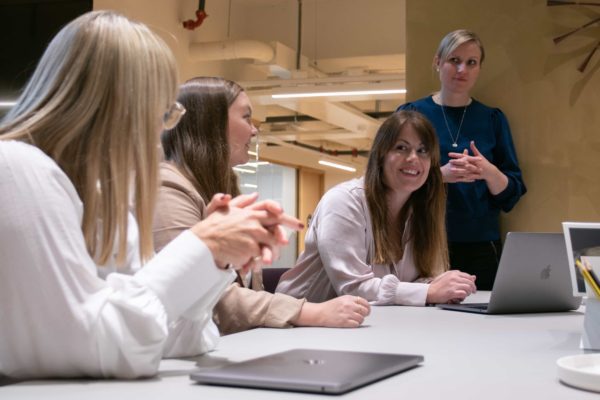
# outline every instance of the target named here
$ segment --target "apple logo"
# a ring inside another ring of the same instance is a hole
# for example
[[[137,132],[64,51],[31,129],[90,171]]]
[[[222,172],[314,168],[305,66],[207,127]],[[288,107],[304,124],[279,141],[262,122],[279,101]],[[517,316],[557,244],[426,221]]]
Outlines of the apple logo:
[[[542,280],[546,280],[550,278],[551,269],[551,265],[547,265],[540,273],[540,277]]]

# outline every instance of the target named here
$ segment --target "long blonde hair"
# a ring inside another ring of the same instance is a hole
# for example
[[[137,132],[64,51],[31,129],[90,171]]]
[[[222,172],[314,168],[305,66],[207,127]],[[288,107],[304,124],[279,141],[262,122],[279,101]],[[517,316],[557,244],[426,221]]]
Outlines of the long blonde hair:
[[[140,230],[140,255],[144,261],[153,255],[151,228],[157,188],[158,138],[162,115],[175,98],[177,87],[176,63],[171,52],[164,42],[143,25],[111,11],[97,11],[82,15],[63,28],[50,43],[17,103],[5,117],[0,128],[0,139],[24,141],[37,147],[58,163],[74,185],[84,205],[82,230],[89,253],[100,264],[107,263],[117,243],[117,263],[123,263],[126,256],[127,223],[130,199],[135,202],[134,211]]]
[[[415,111],[398,111],[390,116],[380,127],[373,142],[368,161],[365,176],[365,193],[371,219],[374,242],[374,253],[371,262],[378,263],[392,263],[403,256],[403,243],[394,243],[393,238],[404,238],[411,243],[415,264],[420,276],[429,277],[437,275],[448,268],[448,255],[445,225],[445,216],[446,196],[440,168],[440,151],[436,133],[430,122],[421,114]],[[412,126],[429,153],[431,162],[428,176],[425,182],[419,189],[412,193],[395,221],[391,223],[386,198],[389,190],[384,179],[384,165],[386,156],[396,143],[401,132],[407,124]],[[405,238],[405,228],[408,224],[409,237]],[[399,232],[399,236],[393,234],[394,228]]]

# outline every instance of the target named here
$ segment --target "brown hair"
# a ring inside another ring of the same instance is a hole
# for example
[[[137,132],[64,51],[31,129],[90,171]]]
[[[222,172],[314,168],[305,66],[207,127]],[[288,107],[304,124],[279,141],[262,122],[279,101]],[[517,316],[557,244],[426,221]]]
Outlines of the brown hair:
[[[422,115],[415,111],[400,111],[391,115],[380,127],[373,142],[367,165],[365,176],[365,192],[371,219],[374,239],[374,253],[371,262],[378,263],[388,263],[393,262],[403,255],[403,243],[396,243],[392,239],[399,236],[393,235],[393,229],[398,229],[400,233],[399,237],[408,240],[411,244],[416,267],[421,276],[428,277],[434,276],[446,270],[448,266],[448,258],[445,225],[445,191],[440,168],[440,157],[438,140],[433,125]],[[384,164],[386,155],[393,149],[401,132],[408,123],[412,126],[427,150],[431,161],[428,177],[423,185],[411,195],[399,214],[397,220],[390,223],[386,196],[389,190],[384,180]],[[410,237],[404,238],[407,224]]]
[[[17,103],[6,116],[0,129],[0,139],[24,141],[38,147],[58,164],[74,185],[84,205],[82,230],[89,253],[100,264],[107,263],[117,243],[117,263],[122,264],[126,256],[129,201],[133,199],[140,233],[140,255],[144,261],[153,256],[152,225],[157,185],[158,158],[157,149],[157,131],[160,127],[161,117],[175,97],[177,82],[176,62],[167,45],[143,24],[131,21],[119,14],[109,11],[97,11],[82,15],[64,27],[50,43]],[[133,181],[133,196],[130,188]]]
[[[161,136],[162,144],[166,160],[174,164],[185,177],[190,180],[203,199],[207,202],[217,193],[239,194],[237,178],[230,165],[230,152],[227,132],[229,108],[243,90],[237,83],[222,78],[210,77],[200,77],[189,80],[179,88],[178,101],[188,110],[174,129],[164,131]]]

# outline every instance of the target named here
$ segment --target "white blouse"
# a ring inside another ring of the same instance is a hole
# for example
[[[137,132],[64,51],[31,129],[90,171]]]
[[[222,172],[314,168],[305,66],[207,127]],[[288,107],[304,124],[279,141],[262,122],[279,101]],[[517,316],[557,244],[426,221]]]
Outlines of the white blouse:
[[[195,355],[214,349],[219,334],[211,319],[212,308],[234,277],[233,271],[224,271],[216,267],[211,253],[201,240],[189,231],[183,233],[140,269],[137,253],[137,227],[132,217],[129,222],[127,267],[116,273],[113,265],[98,267],[88,253],[81,228],[83,205],[72,183],[55,162],[36,147],[18,142],[0,141],[0,375],[17,378],[93,376],[131,378],[156,374],[161,357]]]
[[[312,302],[322,302],[337,296],[347,294],[361,296],[374,305],[410,305],[421,306],[425,305],[430,278],[420,277],[416,268],[409,242],[405,245],[403,258],[389,265],[371,263],[374,246],[372,227],[364,190],[364,179],[360,178],[341,183],[327,192],[318,204],[305,237],[305,249],[297,261],[295,266],[282,275],[276,291],[299,298],[305,297]]]

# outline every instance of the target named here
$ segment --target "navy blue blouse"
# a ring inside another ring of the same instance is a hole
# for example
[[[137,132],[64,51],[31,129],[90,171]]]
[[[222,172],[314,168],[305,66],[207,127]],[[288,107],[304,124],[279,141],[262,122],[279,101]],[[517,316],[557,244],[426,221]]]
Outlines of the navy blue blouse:
[[[425,115],[436,129],[440,145],[442,166],[449,161],[448,152],[462,152],[466,147],[471,155],[470,141],[474,141],[481,154],[508,177],[508,186],[499,194],[493,195],[489,192],[485,181],[481,180],[471,183],[452,183],[447,185],[448,189],[446,221],[449,242],[474,242],[500,240],[499,217],[500,210],[508,213],[526,191],[507,119],[500,109],[489,107],[473,99],[467,109],[457,142],[458,147],[451,147],[457,135],[464,108],[444,106],[448,127],[445,122],[441,107],[433,101],[432,96],[428,97],[402,105],[397,109],[416,110]]]

